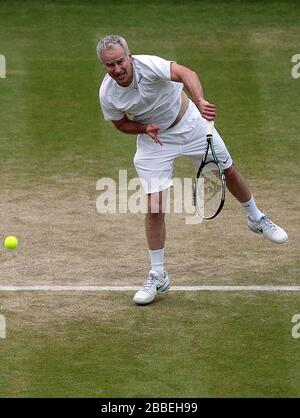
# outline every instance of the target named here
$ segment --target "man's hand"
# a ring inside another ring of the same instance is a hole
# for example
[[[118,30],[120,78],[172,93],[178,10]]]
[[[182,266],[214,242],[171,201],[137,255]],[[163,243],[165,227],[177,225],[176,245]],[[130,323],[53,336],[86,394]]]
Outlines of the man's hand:
[[[148,124],[146,128],[146,134],[148,134],[154,141],[156,143],[160,144],[162,146],[163,144],[160,139],[159,139],[157,135],[159,130],[160,130],[159,126],[153,123],[152,124]]]
[[[215,105],[211,104],[204,99],[203,98],[196,102],[196,104],[202,116],[209,121],[213,121],[216,116],[215,107]]]

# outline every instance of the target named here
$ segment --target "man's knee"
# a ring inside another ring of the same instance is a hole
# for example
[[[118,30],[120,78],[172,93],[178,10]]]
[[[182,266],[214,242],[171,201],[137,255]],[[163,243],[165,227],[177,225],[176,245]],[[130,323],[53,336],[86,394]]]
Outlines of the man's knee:
[[[224,172],[226,179],[230,178],[234,178],[238,173],[238,171],[234,165],[231,165],[230,167],[224,170]]]
[[[166,206],[167,192],[165,191],[161,192],[160,192],[149,194],[148,197],[148,214],[155,215],[160,214],[164,214]]]

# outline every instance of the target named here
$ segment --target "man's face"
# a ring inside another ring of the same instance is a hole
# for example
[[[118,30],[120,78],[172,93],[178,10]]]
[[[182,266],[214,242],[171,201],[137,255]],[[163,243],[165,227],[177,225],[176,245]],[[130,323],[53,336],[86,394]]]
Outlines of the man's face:
[[[121,86],[125,87],[131,84],[133,77],[132,60],[130,55],[126,57],[123,49],[120,45],[116,45],[113,49],[109,49],[103,50],[102,55],[102,62],[107,73]]]

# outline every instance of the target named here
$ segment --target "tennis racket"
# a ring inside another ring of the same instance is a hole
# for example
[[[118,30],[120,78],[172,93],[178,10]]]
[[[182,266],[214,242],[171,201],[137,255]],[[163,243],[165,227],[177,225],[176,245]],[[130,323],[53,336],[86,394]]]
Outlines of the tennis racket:
[[[206,139],[207,143],[204,155],[194,181],[194,204],[197,214],[204,219],[213,219],[220,213],[225,201],[226,185],[226,181],[223,168],[219,163],[213,144],[213,122],[208,122]]]

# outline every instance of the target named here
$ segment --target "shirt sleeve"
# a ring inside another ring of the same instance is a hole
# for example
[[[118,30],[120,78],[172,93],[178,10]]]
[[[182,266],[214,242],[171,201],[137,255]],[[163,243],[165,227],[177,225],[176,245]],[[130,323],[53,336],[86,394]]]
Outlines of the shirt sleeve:
[[[124,119],[125,113],[114,108],[110,107],[106,104],[104,102],[100,97],[100,103],[102,111],[104,118],[107,121]]]
[[[171,63],[176,61],[170,61],[157,56],[154,56],[150,55],[148,56],[144,56],[144,62],[147,66],[148,67],[149,75],[153,80],[163,79],[169,81],[171,81]]]
[[[107,87],[107,81],[108,77],[105,77],[100,87],[99,92],[99,100],[101,108],[104,118],[106,121],[117,120],[124,118],[125,114],[124,112],[119,110],[113,105],[109,99],[110,96]]]

